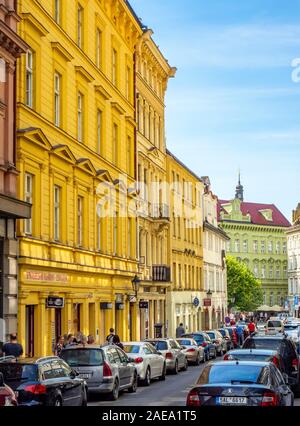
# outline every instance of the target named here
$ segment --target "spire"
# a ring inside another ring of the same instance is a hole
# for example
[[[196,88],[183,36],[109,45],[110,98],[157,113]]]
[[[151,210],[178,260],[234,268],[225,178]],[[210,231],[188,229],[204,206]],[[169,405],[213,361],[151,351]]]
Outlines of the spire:
[[[238,185],[236,187],[236,192],[235,197],[236,199],[240,199],[243,203],[244,199],[244,192],[243,185],[241,185],[241,173],[239,169],[238,181]]]

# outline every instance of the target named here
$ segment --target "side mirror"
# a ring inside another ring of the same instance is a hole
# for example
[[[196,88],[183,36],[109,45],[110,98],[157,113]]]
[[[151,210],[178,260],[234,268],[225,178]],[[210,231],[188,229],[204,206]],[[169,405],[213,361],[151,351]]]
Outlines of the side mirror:
[[[0,373],[0,387],[4,387],[4,378],[2,373]]]

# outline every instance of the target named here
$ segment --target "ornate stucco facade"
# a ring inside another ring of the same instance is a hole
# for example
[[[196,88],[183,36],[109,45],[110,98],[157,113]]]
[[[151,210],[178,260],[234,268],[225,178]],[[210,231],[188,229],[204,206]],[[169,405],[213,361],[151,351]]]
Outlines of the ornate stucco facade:
[[[293,210],[293,223],[291,227],[286,231],[287,236],[288,264],[288,274],[289,284],[288,288],[289,304],[291,314],[295,315],[299,317],[300,293],[300,202],[294,212]],[[298,305],[297,302],[297,297],[295,301],[295,296],[299,297],[298,298]]]

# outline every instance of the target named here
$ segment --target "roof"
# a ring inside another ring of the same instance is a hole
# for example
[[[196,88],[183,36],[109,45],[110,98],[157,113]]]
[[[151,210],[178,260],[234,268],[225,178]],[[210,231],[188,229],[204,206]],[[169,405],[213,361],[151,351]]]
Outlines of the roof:
[[[251,224],[270,226],[290,227],[291,225],[290,223],[274,204],[265,204],[249,202],[241,202],[241,210],[243,215],[247,215],[249,213],[251,217]],[[233,200],[218,200],[217,210],[218,216],[218,221],[221,222],[220,215],[221,210],[222,212],[222,204],[228,204]],[[262,210],[272,210],[273,216],[272,221],[268,221],[260,212]]]

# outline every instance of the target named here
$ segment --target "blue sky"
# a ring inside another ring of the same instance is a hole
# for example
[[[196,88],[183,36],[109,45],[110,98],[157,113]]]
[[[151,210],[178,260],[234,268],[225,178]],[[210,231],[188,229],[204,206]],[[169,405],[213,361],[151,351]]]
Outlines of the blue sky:
[[[166,132],[168,148],[200,176],[209,175],[212,183],[212,189],[220,198],[229,199],[234,196],[239,167],[241,169],[246,201],[273,203],[290,219],[292,211],[300,200],[300,82],[292,81],[292,60],[300,57],[300,0],[253,0],[249,1],[231,0],[131,0],[132,6],[145,25],[154,30],[153,38],[171,65],[178,68],[175,79],[170,79],[166,101]]]

